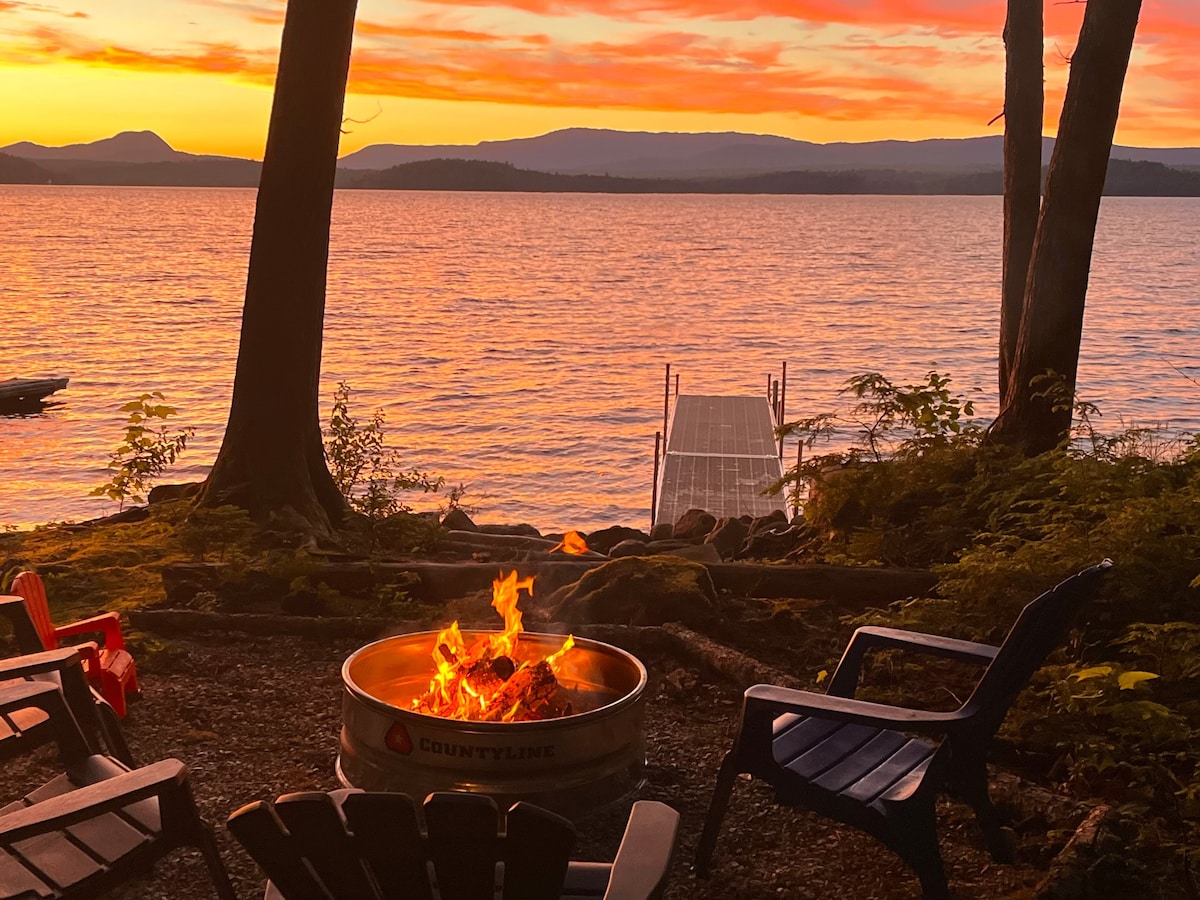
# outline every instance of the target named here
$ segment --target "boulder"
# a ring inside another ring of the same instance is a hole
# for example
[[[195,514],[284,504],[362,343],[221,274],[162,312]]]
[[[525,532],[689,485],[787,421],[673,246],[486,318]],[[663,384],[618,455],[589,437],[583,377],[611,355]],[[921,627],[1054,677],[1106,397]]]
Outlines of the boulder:
[[[749,522],[748,534],[752,535],[763,530],[775,530],[779,528],[785,528],[789,525],[789,521],[785,513],[781,510],[775,510],[768,514],[754,518]]]
[[[442,527],[448,530],[455,531],[470,531],[474,532],[479,531],[478,527],[464,511],[457,507],[447,512],[441,523]]]
[[[645,541],[631,539],[622,541],[610,549],[608,554],[612,559],[631,556],[645,556],[650,554]]]
[[[664,522],[653,525],[650,534],[651,541],[657,541],[668,540],[672,538],[674,527],[672,523],[666,523]]]
[[[731,559],[741,547],[748,533],[748,526],[737,518],[723,517],[717,521],[716,527],[705,537],[705,543],[714,546],[722,559]]]
[[[644,543],[650,541],[650,536],[640,530],[624,526],[612,526],[589,533],[585,538],[589,549],[608,555],[613,548],[623,542],[632,540]]]
[[[151,488],[147,497],[147,505],[154,505],[164,502],[195,497],[199,492],[202,486],[202,482],[194,482],[192,483],[157,485]]]
[[[766,529],[750,533],[735,556],[739,559],[781,559],[808,537],[810,533],[805,529],[785,525],[777,529]]]
[[[679,622],[691,626],[710,624],[717,612],[715,588],[707,570],[698,563],[664,557],[625,557],[613,560],[588,572],[576,583],[557,591],[550,601],[554,619],[572,625],[591,623],[637,625],[659,625],[669,622]]]
[[[712,514],[700,509],[689,509],[678,518],[673,527],[672,537],[679,539],[702,539],[709,533],[716,524],[717,520]]]
[[[721,554],[714,545],[705,543],[698,544],[685,543],[684,545],[661,553],[663,555],[680,558],[707,564],[722,562]]]

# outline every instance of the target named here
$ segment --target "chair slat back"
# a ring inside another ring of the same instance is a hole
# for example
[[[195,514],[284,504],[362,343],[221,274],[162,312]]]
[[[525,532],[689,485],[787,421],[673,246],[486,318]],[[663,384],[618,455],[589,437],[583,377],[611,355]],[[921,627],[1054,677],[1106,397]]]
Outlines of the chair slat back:
[[[574,826],[563,817],[527,803],[519,802],[511,807],[507,815],[504,845],[504,900],[556,900],[560,896],[576,837]]]
[[[326,792],[301,792],[282,796],[275,803],[275,813],[288,832],[297,851],[307,861],[333,898],[374,898],[380,896],[368,876],[358,849],[346,829],[334,799]]]
[[[313,872],[286,830],[269,802],[257,801],[241,808],[231,815],[226,826],[284,897],[290,900],[333,900]]]
[[[967,706],[975,708],[979,740],[990,738],[999,727],[1012,703],[1052,650],[1064,641],[1070,627],[1082,609],[1097,593],[1102,578],[1113,565],[1108,559],[1078,573],[1036,598],[1025,606],[968,701]]]
[[[513,804],[501,832],[501,817],[494,800],[482,794],[432,793],[423,804],[425,831],[421,827],[414,802],[407,795],[346,790],[329,794],[310,792],[282,796],[273,804],[257,801],[232,814],[227,825],[286,900],[492,900],[498,881],[497,863],[503,863],[503,900],[557,900],[561,894],[576,833],[570,821],[527,803]]]
[[[427,850],[434,867],[441,900],[474,900],[492,896],[496,879],[496,864],[499,858],[499,811],[494,801],[486,795],[462,793],[436,793],[429,796],[423,806],[427,830]]]
[[[22,597],[45,650],[57,649],[58,644],[54,626],[50,616],[44,584],[39,575],[30,571],[25,571],[15,577],[11,586],[12,593]]]
[[[403,897],[415,900],[435,900],[428,876],[424,840],[415,803],[408,795],[397,793],[367,793],[351,790],[342,802],[342,810],[357,847],[372,873],[383,897]]]

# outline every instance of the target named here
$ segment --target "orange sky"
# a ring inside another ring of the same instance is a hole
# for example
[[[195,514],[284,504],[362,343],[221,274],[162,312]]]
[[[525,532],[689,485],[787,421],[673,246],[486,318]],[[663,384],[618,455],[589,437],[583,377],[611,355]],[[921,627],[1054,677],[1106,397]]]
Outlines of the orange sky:
[[[1003,105],[1003,0],[469,0],[360,0],[342,153],[375,143],[465,143],[534,135],[573,125],[651,131],[738,131],[779,134],[817,142],[971,136],[1002,131],[1002,123],[987,126]],[[52,145],[100,139],[123,130],[152,129],[179,150],[261,157],[285,2],[279,0],[0,0],[0,147],[22,139]],[[1144,0],[1116,142],[1144,146],[1200,146],[1200,9],[1199,0]],[[1083,4],[1050,1],[1046,7],[1047,134],[1054,132]]]

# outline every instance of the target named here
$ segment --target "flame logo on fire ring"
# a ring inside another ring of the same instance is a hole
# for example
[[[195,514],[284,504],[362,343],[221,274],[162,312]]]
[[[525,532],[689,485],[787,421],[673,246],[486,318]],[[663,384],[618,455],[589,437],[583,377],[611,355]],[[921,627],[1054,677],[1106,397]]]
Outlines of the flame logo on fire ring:
[[[392,751],[404,755],[410,755],[413,749],[413,743],[409,734],[403,723],[395,721],[386,733],[384,741],[386,747]]]

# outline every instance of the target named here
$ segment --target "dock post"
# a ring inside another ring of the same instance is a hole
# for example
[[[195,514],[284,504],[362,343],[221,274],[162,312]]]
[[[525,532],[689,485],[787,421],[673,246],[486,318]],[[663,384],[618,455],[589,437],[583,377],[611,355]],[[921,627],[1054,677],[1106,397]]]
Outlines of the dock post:
[[[770,401],[772,412],[775,418],[776,424],[778,424],[779,418],[779,381],[776,379],[773,384],[773,393]]]
[[[787,371],[787,363],[785,360],[782,364],[781,387],[779,401],[778,417],[776,422],[777,426],[782,426],[784,421],[786,397]],[[784,436],[780,433],[779,440],[779,457],[782,462],[784,451]]]
[[[670,396],[670,363],[666,363],[666,370],[664,390],[664,409],[662,435],[665,439],[668,427],[669,408]]]
[[[655,523],[657,494],[657,485],[659,469],[660,453],[660,447],[662,436],[661,432],[656,432],[655,437],[655,446],[652,487],[651,510],[651,531]]]
[[[679,373],[676,373],[675,378],[675,395],[677,398],[679,394],[680,382],[680,377]]]
[[[794,488],[793,518],[799,515],[800,511],[799,502],[799,483],[798,480]],[[799,478],[799,473],[803,460],[803,453],[804,441],[802,440],[798,443],[797,450],[797,462],[796,464],[797,478]]]

